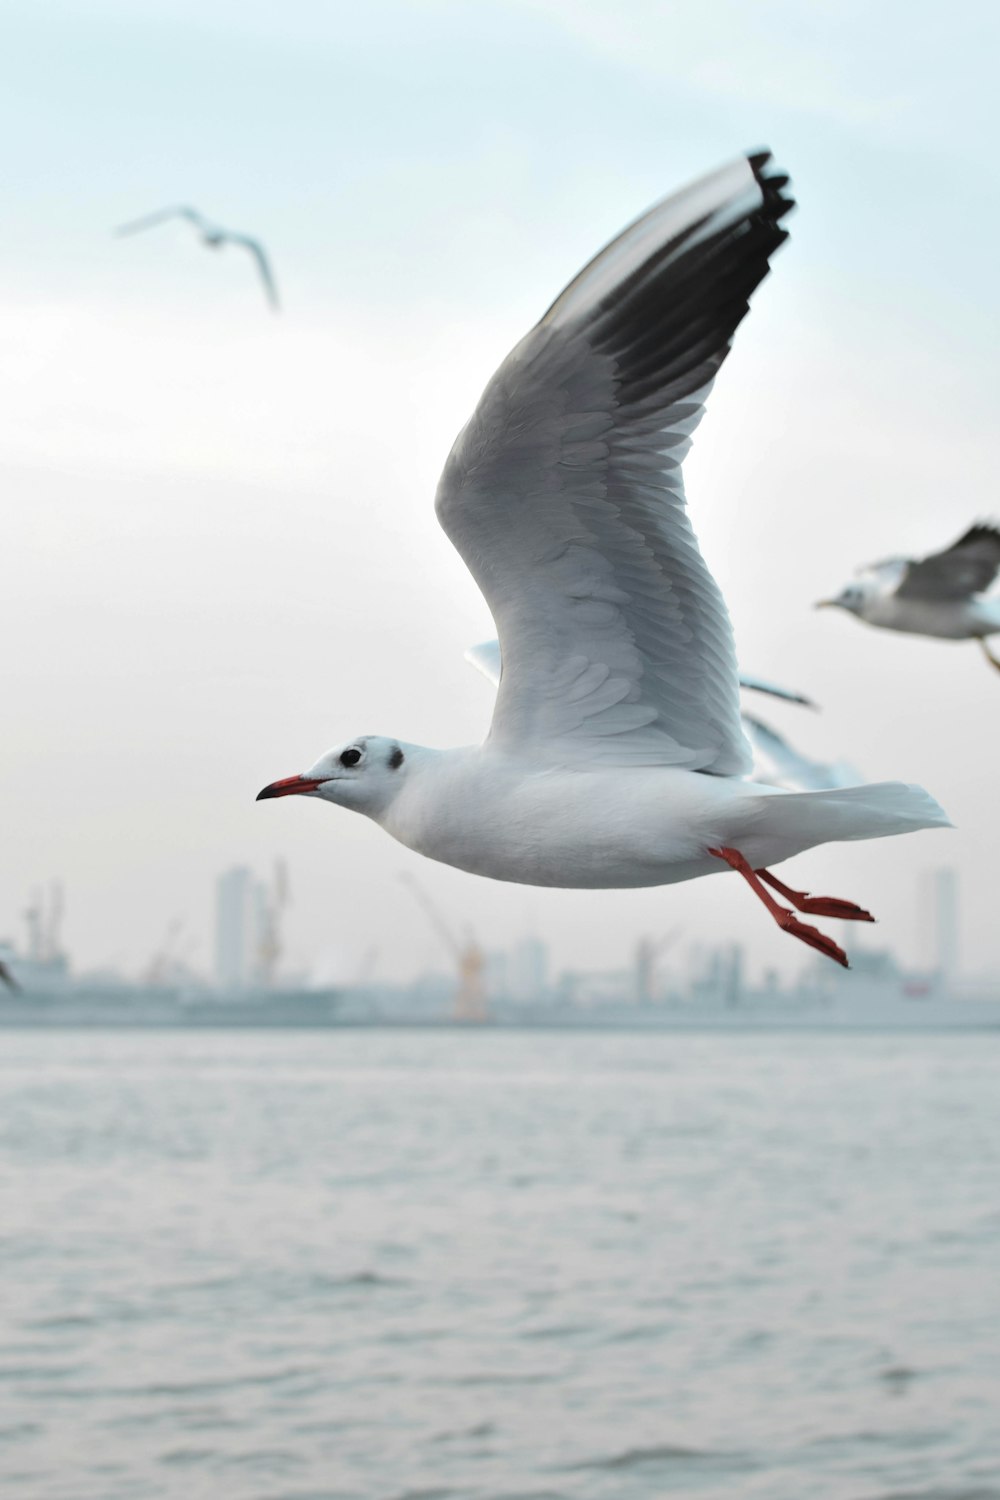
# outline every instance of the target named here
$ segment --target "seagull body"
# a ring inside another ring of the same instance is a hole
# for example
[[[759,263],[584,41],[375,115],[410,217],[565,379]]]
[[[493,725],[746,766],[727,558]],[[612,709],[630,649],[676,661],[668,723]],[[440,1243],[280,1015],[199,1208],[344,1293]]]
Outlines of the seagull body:
[[[830,837],[868,837],[901,831],[897,819],[912,810],[912,789],[900,786],[892,807],[883,788],[858,787],[856,797],[827,804],[821,796],[793,797],[776,787],[662,767],[634,767],[622,772],[538,766],[516,755],[498,754],[488,746],[442,751],[366,737],[366,757],[386,765],[394,747],[402,750],[409,769],[396,789],[391,769],[384,777],[385,803],[368,812],[398,841],[422,855],[481,876],[528,885],[585,889],[632,888],[672,884],[725,869],[709,848],[736,845],[756,868],[778,863]],[[932,815],[936,805],[925,796],[922,813]],[[318,780],[330,772],[322,762],[316,769]]]
[[[169,220],[179,218],[193,225],[199,233],[202,243],[209,248],[219,249],[229,243],[246,250],[253,258],[269,304],[274,312],[279,310],[278,292],[270,262],[262,244],[248,235],[227,230],[209,221],[194,208],[187,206],[173,206],[120,226],[115,232],[120,237],[144,231]]]
[[[791,890],[764,868],[826,841],[878,837],[948,823],[925,791],[897,783],[797,794],[744,780],[752,756],[741,727],[735,647],[723,599],[700,554],[686,511],[681,466],[710,387],[774,251],[786,236],[780,224],[792,205],[767,152],[738,159],[651,208],[583,269],[499,368],[448,457],[438,491],[436,513],[481,588],[497,625],[503,664],[490,733],[482,746],[439,751],[367,734],[327,752],[309,771],[269,784],[259,799],[305,794],[367,814],[402,844],[433,859],[494,879],[565,888],[624,888],[668,884],[731,868],[741,873],[781,927],[846,966],[844,951],[768,893],[775,889],[799,911],[866,921],[870,915],[852,903]]]
[[[979,598],[993,583],[1000,568],[1000,528],[977,523],[947,549],[919,560],[896,558],[865,568],[835,598],[821,601],[817,607],[839,608],[878,628],[948,640],[978,640],[989,661],[1000,669],[1000,665],[985,645],[985,638],[1000,631],[1000,599]]]

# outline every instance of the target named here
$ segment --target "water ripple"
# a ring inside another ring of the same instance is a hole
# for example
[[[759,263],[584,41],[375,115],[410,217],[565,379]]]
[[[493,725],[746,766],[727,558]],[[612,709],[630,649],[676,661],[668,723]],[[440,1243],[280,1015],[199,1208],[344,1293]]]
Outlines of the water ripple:
[[[2,1387],[0,1494],[44,1500],[187,1500],[195,1494],[253,1500],[647,1500],[654,1494],[692,1494],[704,1500],[1000,1500],[995,1417],[1000,1401],[996,1183],[1000,1176],[1000,1036],[747,1036],[340,1032],[327,1034],[6,1034],[0,1061],[0,1132]]]

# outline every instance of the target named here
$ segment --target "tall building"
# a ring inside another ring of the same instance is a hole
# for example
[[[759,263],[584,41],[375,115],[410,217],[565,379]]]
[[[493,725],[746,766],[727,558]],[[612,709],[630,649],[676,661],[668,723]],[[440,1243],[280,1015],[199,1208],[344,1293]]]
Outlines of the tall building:
[[[219,876],[216,885],[215,938],[215,979],[220,988],[240,990],[250,987],[269,989],[275,984],[282,951],[281,918],[288,899],[288,881],[284,861],[278,860],[271,885],[259,879],[245,866],[234,867]]]
[[[937,952],[936,969],[943,983],[947,983],[957,978],[959,969],[959,925],[957,872],[951,867],[943,867],[932,872],[934,891],[935,925]]]

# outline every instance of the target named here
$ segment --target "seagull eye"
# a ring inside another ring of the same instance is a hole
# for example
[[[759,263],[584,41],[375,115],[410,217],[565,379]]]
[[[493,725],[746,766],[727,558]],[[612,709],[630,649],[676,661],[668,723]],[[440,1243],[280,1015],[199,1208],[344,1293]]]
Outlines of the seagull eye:
[[[355,747],[350,747],[342,752],[339,758],[342,765],[348,767],[358,764],[362,758],[362,751]]]

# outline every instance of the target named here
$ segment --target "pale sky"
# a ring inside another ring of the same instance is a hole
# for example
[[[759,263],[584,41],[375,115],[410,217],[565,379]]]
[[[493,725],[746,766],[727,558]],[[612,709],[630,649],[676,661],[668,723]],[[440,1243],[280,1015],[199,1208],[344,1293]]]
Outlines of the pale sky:
[[[689,942],[744,941],[753,964],[797,972],[807,951],[780,934],[737,880],[628,893],[542,892],[493,884],[419,860],[361,817],[304,799],[254,805],[256,790],[361,731],[448,746],[486,733],[492,692],[461,659],[465,646],[494,634],[484,603],[432,516],[437,473],[491,371],[586,259],[654,199],[745,149],[768,144],[792,177],[800,208],[714,392],[686,471],[692,520],[729,603],[745,668],[816,696],[822,715],[757,703],[757,710],[817,756],[850,758],[870,777],[922,781],[947,807],[959,830],[815,850],[784,867],[803,886],[861,901],[882,919],[876,936],[915,962],[928,957],[914,898],[919,871],[948,862],[960,868],[966,966],[1000,966],[994,851],[1000,839],[996,776],[1000,683],[974,648],[897,637],[809,607],[869,560],[938,549],[976,519],[998,515],[997,367],[997,8],[984,3],[587,3],[583,0],[269,5],[189,0],[5,6],[0,64],[0,135],[7,153],[0,204],[0,459],[4,488],[0,934],[23,939],[21,915],[31,888],[59,875],[68,889],[67,943],[80,966],[114,962],[137,971],[177,916],[197,935],[207,965],[214,875],[230,864],[290,864],[289,963],[328,978],[351,978],[373,945],[385,978],[443,962],[439,944],[397,874],[416,872],[456,926],[499,948],[531,928],[551,941],[556,964],[618,966],[639,936],[683,925]],[[271,317],[240,253],[209,254],[179,225],[118,241],[112,226],[171,202],[187,202],[269,246],[286,311]]]

